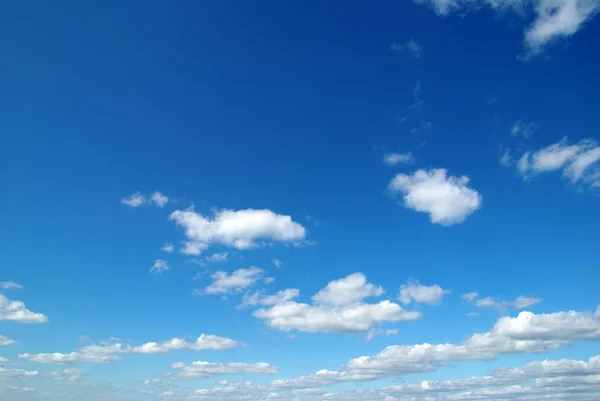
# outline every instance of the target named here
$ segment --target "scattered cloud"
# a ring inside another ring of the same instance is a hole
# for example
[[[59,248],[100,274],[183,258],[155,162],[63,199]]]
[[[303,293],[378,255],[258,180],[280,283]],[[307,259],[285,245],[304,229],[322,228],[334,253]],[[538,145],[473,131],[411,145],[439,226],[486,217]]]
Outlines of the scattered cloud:
[[[272,262],[274,266],[278,269],[280,269],[283,263],[282,261],[277,259],[273,259]]]
[[[182,252],[189,255],[198,255],[212,244],[219,244],[229,246],[238,249],[249,249],[259,246],[256,240],[275,241],[290,243],[300,243],[305,239],[306,231],[304,227],[298,223],[293,221],[290,216],[276,214],[270,210],[258,210],[254,209],[238,210],[221,210],[216,212],[212,218],[203,216],[192,209],[183,210],[177,210],[170,215],[170,219],[175,221],[177,225],[183,227],[188,240]]]
[[[406,284],[401,285],[400,289],[400,293],[398,298],[403,304],[407,305],[413,302],[416,303],[420,303],[430,305],[439,305],[443,296],[450,293],[452,291],[442,289],[438,284],[430,286],[421,285],[418,281],[414,280],[415,281],[410,281]]]
[[[551,44],[561,39],[569,38],[578,31],[600,11],[600,1],[596,0],[476,0],[472,1],[456,0],[414,0],[419,4],[424,4],[432,8],[438,15],[443,16],[453,13],[463,13],[471,11],[476,11],[483,7],[488,6],[495,10],[504,12],[508,10],[522,16],[529,16],[523,10],[532,9],[533,20],[527,21],[524,30],[524,37],[525,59],[540,54]]]
[[[228,259],[228,252],[222,252],[220,253],[215,253],[205,258],[205,262],[210,263],[222,263],[227,261]]]
[[[177,379],[201,379],[216,375],[247,374],[273,374],[278,373],[278,369],[272,365],[262,362],[252,364],[239,362],[221,363],[214,363],[201,361],[197,361],[187,365],[180,363],[173,363],[170,368],[178,370],[174,377]]]
[[[58,381],[73,382],[78,380],[86,374],[83,370],[74,368],[66,368],[62,370],[52,371],[43,374],[44,377],[50,378]]]
[[[287,289],[279,291],[273,295],[263,295],[261,291],[257,291],[253,293],[248,292],[244,295],[241,306],[252,306],[259,305],[266,306],[279,304],[287,302],[292,300],[298,297],[300,293],[298,289]]]
[[[368,283],[362,273],[354,273],[342,279],[333,281],[312,297],[314,304],[299,303],[291,301],[284,301],[276,304],[269,309],[262,308],[254,312],[254,316],[265,321],[268,326],[284,331],[296,330],[307,332],[368,332],[375,326],[387,322],[396,322],[419,319],[422,315],[418,312],[406,311],[399,305],[386,300],[374,304],[364,303],[364,298],[383,295],[384,291],[381,287]]]
[[[518,120],[513,126],[510,133],[514,136],[521,136],[527,139],[533,135],[539,128],[539,124],[532,122],[525,122],[522,120]]]
[[[195,341],[191,343],[179,338],[174,338],[170,340],[159,343],[153,342],[149,342],[133,348],[131,350],[132,353],[147,354],[162,354],[177,350],[193,350],[197,351],[204,350],[225,350],[234,348],[239,345],[238,342],[228,338],[219,337],[214,335],[201,334]]]
[[[174,246],[172,244],[167,242],[167,243],[164,244],[161,249],[162,250],[168,253],[172,253],[174,250]]]
[[[420,81],[417,81],[414,87],[412,92],[413,96],[413,103],[409,106],[409,110],[415,113],[422,113],[424,109],[424,101],[421,97],[422,86]]]
[[[504,153],[501,157],[499,161],[502,166],[507,167],[513,166],[516,162],[516,160],[511,156],[509,148],[507,148]]]
[[[209,295],[221,294],[238,293],[252,286],[261,279],[263,278],[264,272],[263,270],[255,266],[251,266],[247,268],[238,269],[230,274],[223,271],[217,271],[211,275],[212,283],[203,290],[194,292],[197,295],[211,294]]]
[[[0,321],[5,320],[16,321],[20,323],[44,323],[48,321],[47,317],[40,313],[31,312],[31,311],[27,309],[24,303],[20,301],[12,301],[0,293]]]
[[[121,203],[122,203],[132,208],[136,208],[145,205],[154,205],[160,208],[162,208],[169,202],[169,198],[160,192],[155,191],[148,197],[144,195],[139,192],[136,192],[128,196],[121,199]]]
[[[369,341],[376,337],[376,336],[381,335],[389,336],[398,334],[398,329],[371,329],[367,334],[367,341]]]
[[[533,152],[529,151],[523,154],[517,164],[517,168],[524,178],[527,179],[533,175],[548,172],[562,170],[562,176],[567,179],[572,183],[584,182],[591,187],[595,187],[600,185],[600,147],[596,141],[592,139],[586,139],[582,140],[576,144],[569,145],[566,137],[558,142],[546,147]]]
[[[404,43],[393,41],[389,48],[390,50],[395,51],[406,51],[412,56],[416,58],[420,58],[423,53],[423,47],[418,41],[414,39],[410,39]]]
[[[3,289],[22,289],[23,287],[19,284],[16,283],[12,281],[6,281],[0,283],[0,288]]]
[[[153,265],[150,269],[149,272],[150,274],[159,275],[168,270],[169,270],[169,266],[167,261],[162,259],[156,259]]]
[[[470,215],[480,208],[482,203],[482,196],[475,190],[468,187],[469,180],[467,176],[456,177],[447,175],[447,170],[443,169],[421,170],[411,175],[403,174],[396,175],[387,186],[392,193],[402,193],[405,207],[420,212],[428,213],[433,224],[450,225],[461,223]]]
[[[390,166],[394,166],[401,163],[407,164],[413,162],[413,157],[411,151],[406,153],[389,153],[384,155],[382,160],[384,164]]]
[[[7,346],[11,345],[15,343],[15,341],[3,335],[0,335],[0,346]]]
[[[521,296],[517,297],[514,301],[499,300],[489,297],[478,299],[478,293],[474,292],[471,293],[463,294],[461,298],[466,302],[471,303],[478,307],[495,309],[503,311],[507,308],[524,309],[539,303],[543,300],[540,298]]]

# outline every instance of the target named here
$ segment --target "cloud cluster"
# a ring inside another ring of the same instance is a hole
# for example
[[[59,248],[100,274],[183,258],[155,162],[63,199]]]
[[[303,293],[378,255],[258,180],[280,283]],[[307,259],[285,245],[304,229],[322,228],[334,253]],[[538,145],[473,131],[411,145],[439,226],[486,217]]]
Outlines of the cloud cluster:
[[[482,196],[475,190],[468,186],[469,180],[467,176],[456,177],[447,175],[447,171],[443,169],[421,170],[411,175],[403,174],[397,174],[389,183],[388,188],[391,192],[402,194],[405,207],[420,212],[428,213],[433,224],[450,225],[461,223],[470,215],[480,208],[482,203]]]
[[[499,11],[511,11],[530,20],[524,31],[525,55],[529,57],[541,53],[548,45],[557,40],[570,37],[578,31],[600,11],[600,0],[415,0],[415,3],[429,5],[438,15],[444,16],[455,12],[460,13],[467,11],[474,11],[486,6]]]
[[[418,312],[404,310],[400,305],[386,300],[376,303],[365,303],[364,299],[370,297],[377,297],[384,293],[383,288],[367,282],[366,277],[361,273],[354,273],[342,279],[332,281],[324,288],[312,297],[313,304],[302,303],[286,300],[282,296],[282,302],[275,304],[269,308],[262,308],[252,313],[256,317],[263,320],[270,327],[285,331],[296,330],[306,332],[346,332],[367,333],[375,326],[387,322],[396,322],[419,319],[422,315]],[[283,294],[297,296],[297,290],[292,289]]]
[[[25,353],[17,355],[19,358],[38,363],[47,364],[71,364],[84,362],[93,363],[109,363],[122,359],[122,355],[134,353],[139,354],[163,354],[171,351],[184,350],[192,350],[196,351],[207,350],[225,350],[233,348],[239,345],[236,341],[228,338],[219,337],[214,335],[202,334],[193,342],[189,342],[179,338],[175,338],[160,343],[150,342],[134,347],[117,342],[108,343],[104,343],[100,345],[90,345],[80,348],[76,351],[68,353],[43,353],[35,354]]]
[[[293,221],[290,216],[280,215],[266,209],[260,210],[253,209],[237,210],[218,210],[212,218],[204,216],[191,209],[186,210],[177,210],[170,215],[170,219],[183,228],[188,239],[182,252],[189,255],[198,255],[211,245],[218,244],[233,247],[237,249],[247,249],[259,246],[258,240],[277,241],[289,243],[299,243],[306,238],[306,229],[298,223]]]
[[[47,317],[40,313],[33,312],[26,308],[25,304],[20,301],[12,301],[0,293],[0,320],[10,320],[22,323],[44,323],[48,321]]]
[[[128,196],[121,199],[121,203],[132,208],[136,208],[145,205],[153,205],[157,207],[162,208],[169,202],[169,198],[165,195],[158,191],[155,191],[149,196],[142,195],[140,192],[136,192]]]
[[[536,151],[529,151],[523,154],[517,164],[517,168],[524,178],[528,178],[536,174],[555,171],[562,171],[562,176],[567,179],[572,183],[582,182],[587,184],[591,187],[600,187],[600,147],[596,141],[592,139],[585,139],[570,146],[566,137],[558,142]]]

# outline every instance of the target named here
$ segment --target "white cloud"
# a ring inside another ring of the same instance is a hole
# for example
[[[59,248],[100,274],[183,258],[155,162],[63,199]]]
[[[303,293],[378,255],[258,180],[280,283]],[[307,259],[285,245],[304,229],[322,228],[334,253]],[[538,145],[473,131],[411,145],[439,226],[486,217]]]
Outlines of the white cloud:
[[[464,294],[461,297],[465,302],[472,303],[476,306],[482,308],[488,308],[497,309],[501,311],[509,307],[520,309],[524,309],[539,303],[542,302],[542,298],[523,296],[519,296],[513,301],[500,300],[489,297],[478,299],[479,294],[475,292]]]
[[[174,246],[172,244],[167,242],[167,243],[164,244],[161,249],[162,250],[168,253],[172,253],[174,250]]]
[[[385,293],[382,287],[367,282],[366,277],[361,273],[353,273],[344,278],[329,282],[326,287],[321,290],[311,298],[315,303],[322,304],[336,305],[337,306],[346,305],[358,302],[368,297],[379,296]]]
[[[277,259],[273,259],[272,262],[274,266],[278,269],[280,269],[283,263],[282,261]]]
[[[539,54],[550,44],[559,39],[569,38],[578,31],[600,11],[600,0],[594,0],[415,0],[416,3],[430,6],[439,15],[447,15],[454,12],[461,13],[478,10],[484,6],[488,6],[495,10],[502,12],[510,10],[521,16],[529,17],[528,10],[533,8],[533,19],[524,29],[524,42],[526,57]]]
[[[174,377],[178,379],[199,379],[209,377],[215,375],[246,374],[274,374],[278,372],[278,369],[272,365],[262,362],[252,364],[239,362],[221,363],[215,363],[200,361],[196,361],[189,365],[181,363],[174,363],[170,367],[178,370]]]
[[[0,283],[0,288],[5,289],[22,289],[23,287],[19,284],[16,283],[12,281],[6,281]]]
[[[264,295],[259,291],[252,293],[248,292],[244,295],[241,306],[249,306],[260,305],[264,306],[273,305],[284,303],[298,297],[300,293],[298,289],[287,289],[279,291],[273,295]]]
[[[0,335],[0,346],[7,346],[11,345],[15,343],[15,341],[3,335]]]
[[[144,354],[160,354],[175,350],[181,350],[185,349],[190,350],[225,350],[234,348],[239,345],[237,342],[231,339],[205,334],[201,334],[195,341],[191,343],[179,338],[174,338],[170,340],[159,343],[153,342],[149,342],[133,348],[130,352]]]
[[[43,376],[59,381],[66,381],[73,382],[79,380],[85,373],[83,370],[74,368],[66,368],[66,369],[48,372],[43,374]]]
[[[136,192],[131,195],[127,197],[125,197],[121,199],[121,203],[122,203],[130,207],[135,208],[140,206],[146,203],[146,198],[140,192]]]
[[[445,295],[450,293],[450,291],[442,289],[439,285],[426,286],[421,284],[417,281],[409,281],[408,284],[401,285],[400,290],[400,294],[398,298],[402,303],[406,305],[412,302],[430,305],[438,305],[443,297]]]
[[[156,191],[151,195],[149,202],[150,202],[157,206],[157,207],[162,208],[169,202],[169,198],[160,192]]]
[[[413,175],[399,174],[392,179],[388,186],[389,190],[396,193],[402,193],[405,207],[420,212],[428,213],[433,224],[450,225],[461,223],[470,215],[480,208],[482,203],[482,196],[475,190],[468,187],[469,180],[467,176],[456,177],[448,176],[446,169],[433,169],[428,171],[424,170],[418,170]]]
[[[405,310],[399,305],[386,300],[375,304],[370,304],[362,302],[364,298],[381,295],[385,292],[381,287],[368,283],[362,273],[354,273],[342,279],[330,282],[326,287],[313,296],[314,304],[299,303],[291,301],[282,301],[267,309],[263,308],[254,312],[254,316],[265,321],[268,326],[285,331],[295,330],[307,332],[367,332],[377,325],[387,322],[396,322],[408,320],[415,320],[421,317],[421,313]],[[289,295],[296,295],[295,290],[291,289]],[[255,301],[259,304],[260,295]]]
[[[33,312],[27,309],[24,303],[20,301],[12,301],[0,293],[0,320],[10,320],[22,323],[44,323],[48,321],[47,317],[42,314]]]
[[[219,263],[226,262],[228,259],[228,252],[223,252],[221,253],[215,253],[205,258],[205,262],[210,263]]]
[[[376,337],[378,335],[383,335],[387,336],[394,335],[398,334],[398,329],[371,329],[367,334],[367,341],[369,341]]]
[[[149,273],[151,274],[160,275],[164,272],[168,270],[169,270],[168,262],[164,260],[160,259],[156,259],[152,267],[150,268]]]
[[[412,56],[416,58],[421,58],[423,51],[423,47],[418,41],[414,39],[410,39],[403,44],[395,41],[393,41],[389,48],[390,50],[395,51],[402,51],[406,50]]]
[[[600,319],[592,313],[570,311],[568,312],[560,312],[548,314],[534,314],[530,312],[520,312],[516,318],[504,317],[500,318],[494,327],[493,332],[499,335],[505,336],[520,340],[542,339],[547,340],[596,340],[600,339]]]
[[[240,292],[243,290],[252,286],[263,277],[264,271],[256,266],[250,266],[252,267],[239,269],[230,274],[222,271],[217,271],[211,275],[213,282],[202,291],[196,293],[201,294],[226,294],[234,292]]]
[[[394,166],[401,163],[405,163],[407,164],[412,162],[413,161],[413,157],[411,152],[406,152],[408,153],[389,153],[384,155],[382,160],[384,164],[388,165],[389,166]]]
[[[504,153],[499,160],[501,165],[505,167],[509,167],[515,164],[516,160],[512,157],[510,153],[510,149],[506,148]]]
[[[521,136],[525,138],[531,137],[539,128],[539,124],[532,122],[526,122],[522,120],[518,120],[513,126],[510,133],[514,136]]]
[[[8,369],[1,367],[0,368],[0,378],[7,377],[11,378],[24,377],[34,377],[39,375],[39,371],[29,371],[21,369]]]
[[[306,233],[305,228],[292,220],[290,216],[276,214],[270,210],[258,210],[254,209],[238,210],[221,210],[216,212],[213,218],[206,217],[190,209],[182,211],[178,209],[170,215],[170,219],[175,221],[177,225],[184,227],[188,240],[185,253],[198,255],[203,250],[214,244],[220,244],[240,249],[247,249],[259,246],[256,240],[277,241],[292,243],[297,243],[305,239]]]
[[[572,145],[568,144],[567,138],[563,138],[562,140],[549,146],[534,152],[525,152],[516,166],[525,179],[532,175],[547,172],[561,170],[563,171],[563,177],[567,178],[570,182],[575,183],[582,181],[587,183],[592,187],[600,182],[600,177],[597,176],[597,172],[600,171],[600,147],[596,141],[592,139],[585,139],[576,144]]]

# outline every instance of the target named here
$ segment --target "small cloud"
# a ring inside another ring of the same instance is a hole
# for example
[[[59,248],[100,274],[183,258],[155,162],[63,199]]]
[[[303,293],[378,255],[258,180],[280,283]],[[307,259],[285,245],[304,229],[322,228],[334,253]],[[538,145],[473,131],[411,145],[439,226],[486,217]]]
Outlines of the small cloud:
[[[390,50],[395,51],[401,51],[404,49],[403,45],[395,41],[393,41],[389,48]]]
[[[150,201],[160,208],[164,207],[169,201],[169,198],[160,192],[156,191],[150,196]]]
[[[140,206],[146,203],[146,199],[141,193],[137,192],[127,197],[125,197],[121,199],[121,203],[122,203],[130,207],[135,208]]]
[[[410,39],[403,44],[396,41],[393,41],[389,47],[389,50],[399,52],[406,50],[409,54],[415,58],[421,58],[423,51],[423,47],[418,41],[414,39]]]
[[[501,165],[505,167],[509,167],[515,164],[516,160],[510,155],[510,150],[511,149],[507,148],[502,156],[499,161]]]
[[[499,101],[499,99],[497,96],[493,95],[491,96],[487,96],[484,98],[484,102],[485,102],[487,106],[491,106],[490,105]]]
[[[172,244],[167,242],[167,243],[164,244],[161,249],[162,250],[168,253],[172,253],[174,250],[174,246]]]
[[[411,151],[406,153],[389,153],[384,155],[382,160],[384,164],[390,166],[394,166],[401,163],[407,164],[413,161],[413,157]]]
[[[220,253],[215,253],[211,255],[206,257],[205,260],[206,263],[220,263],[227,262],[228,260],[228,252],[224,252]]]
[[[6,281],[1,283],[0,284],[0,288],[5,289],[21,289],[24,287],[12,281]]]
[[[533,135],[539,128],[539,124],[532,122],[525,122],[522,120],[518,120],[513,126],[510,133],[514,136],[521,136],[527,139]]]
[[[282,261],[277,259],[273,259],[272,262],[274,266],[278,269],[280,269],[283,263]]]
[[[471,317],[475,317],[479,316],[479,313],[475,312],[470,312],[466,314],[466,316]]]
[[[476,292],[470,292],[462,295],[461,298],[464,301],[470,303],[474,301],[478,296],[479,294]]]
[[[264,279],[264,283],[266,284],[270,284],[274,282],[275,282],[275,278],[273,277],[268,277]]]
[[[165,271],[169,270],[168,262],[164,260],[160,259],[156,259],[152,267],[151,267],[149,271],[150,274],[159,275],[160,275]]]

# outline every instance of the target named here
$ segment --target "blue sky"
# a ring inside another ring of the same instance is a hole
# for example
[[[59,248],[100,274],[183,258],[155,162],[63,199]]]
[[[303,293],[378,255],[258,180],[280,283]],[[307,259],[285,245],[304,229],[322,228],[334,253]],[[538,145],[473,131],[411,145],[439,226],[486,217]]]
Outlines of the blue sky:
[[[13,401],[130,400],[431,401],[498,399],[532,401],[551,395],[558,400],[597,401],[600,385],[599,233],[600,137],[600,29],[598,0],[398,0],[377,2],[188,1],[172,2],[17,2],[0,6],[0,183],[0,241],[3,245],[0,275],[0,399]]]

